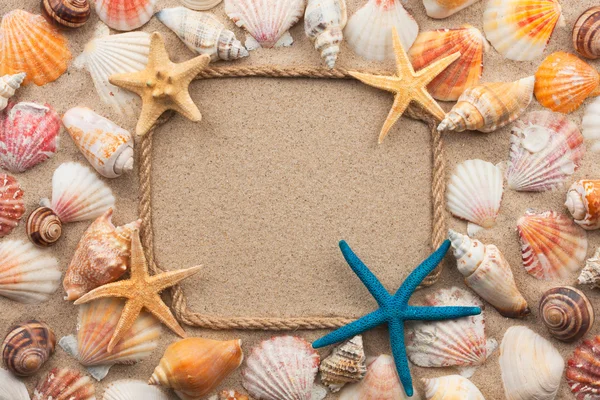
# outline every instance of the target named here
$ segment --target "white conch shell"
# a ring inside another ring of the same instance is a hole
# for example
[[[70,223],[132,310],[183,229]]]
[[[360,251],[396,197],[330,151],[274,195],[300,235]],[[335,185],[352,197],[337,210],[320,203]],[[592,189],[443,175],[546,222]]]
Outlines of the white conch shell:
[[[590,145],[589,150],[598,153],[600,152],[600,96],[588,104],[585,109],[582,124],[582,133],[585,139],[589,141]]]
[[[0,78],[0,110],[5,109],[8,104],[8,99],[13,96],[15,92],[21,85],[24,79],[25,79],[26,73],[22,72],[17,74],[11,75],[5,75]]]
[[[553,400],[559,388],[564,368],[564,361],[560,354],[550,342],[528,328],[523,326],[513,326],[507,329],[501,344],[499,360],[506,400]]]
[[[112,383],[108,386],[103,396],[103,400],[169,400],[169,396],[164,393],[157,387],[149,385],[145,382],[137,380],[132,380],[127,379],[123,380],[119,380]]]
[[[567,193],[565,205],[573,218],[574,222],[586,230],[594,230],[600,228],[600,180],[592,179],[583,179],[574,182],[570,187]]]
[[[328,68],[333,68],[340,50],[339,46],[343,39],[343,30],[347,22],[347,13],[345,0],[308,0],[308,4],[304,16],[304,27],[306,35],[314,42],[315,49],[319,51]]]
[[[367,373],[364,379],[360,382],[348,385],[341,390],[339,400],[406,400],[410,399],[406,395],[400,383],[393,358],[388,355],[382,355],[367,360]],[[416,400],[420,398],[415,391],[415,396],[410,398]]]
[[[578,278],[578,284],[590,284],[596,287],[600,287],[600,247],[596,249],[596,250],[593,256],[588,259]]]
[[[422,379],[425,386],[425,396],[427,400],[485,400],[485,398],[477,387],[465,377],[458,375],[450,375],[437,378],[429,379]]]
[[[481,0],[423,0],[427,15],[432,18],[438,19],[442,19],[448,17],[477,2]]]
[[[4,369],[0,369],[0,400],[30,400],[25,384],[22,382],[11,373]]]
[[[180,0],[181,4],[186,7],[193,10],[199,11],[203,11],[208,10],[220,4],[222,0]]]

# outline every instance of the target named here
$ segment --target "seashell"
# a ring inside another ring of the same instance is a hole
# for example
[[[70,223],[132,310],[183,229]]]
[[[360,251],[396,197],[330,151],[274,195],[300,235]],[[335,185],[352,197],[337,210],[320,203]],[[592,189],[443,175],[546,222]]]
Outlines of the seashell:
[[[464,377],[459,375],[451,375],[430,379],[422,379],[425,386],[425,396],[427,400],[485,400],[485,398],[477,387],[470,381]]]
[[[566,286],[562,286],[548,289],[542,296],[539,306],[539,313],[544,323],[553,337],[564,342],[572,342],[580,339],[588,333],[594,322],[594,312],[593,307],[584,293],[572,287]]]
[[[476,159],[465,161],[457,166],[449,181],[446,194],[447,208],[454,216],[466,220],[479,227],[488,228],[493,226],[499,211],[503,193],[503,179],[501,169],[483,160]]]
[[[283,398],[287,399],[312,400],[322,399],[325,395],[321,397],[313,395],[315,377],[319,368],[320,357],[310,344],[301,338],[292,336],[278,336],[262,342],[257,346],[253,348],[242,371],[242,384],[251,397],[261,400],[278,400]]]
[[[56,343],[56,339],[53,331],[46,323],[35,320],[31,320],[24,323],[13,326],[3,341],[1,351],[4,364],[13,374],[20,376],[30,376],[35,374],[50,357],[54,352]]]
[[[313,41],[315,49],[319,51],[328,68],[333,68],[340,50],[339,46],[343,39],[343,30],[347,22],[347,12],[345,0],[308,0],[307,7],[304,16],[304,27],[306,35]]]
[[[107,298],[93,301],[80,306],[79,310],[77,328],[77,335],[66,336],[60,339],[59,344],[64,350],[79,361],[95,379],[102,380],[108,373],[110,368],[116,364],[134,364],[148,357],[157,346],[161,331],[161,323],[147,312],[142,312],[120,342],[109,353],[107,347],[112,335],[119,321],[124,305],[124,300],[116,298]]]
[[[573,183],[569,189],[566,200],[565,205],[569,211],[573,218],[575,223],[587,230],[592,230],[600,228],[600,180],[591,180],[583,179]]]
[[[584,340],[575,350],[572,356],[567,362],[566,376],[567,382],[572,392],[577,400],[592,400],[597,399],[600,394],[600,384],[599,369],[600,361],[597,356],[600,351],[600,336],[596,336],[590,340]]]
[[[46,21],[42,15],[36,15],[20,9],[16,9],[4,15],[0,24],[0,75],[26,73],[23,83],[27,84],[33,81],[37,86],[42,86],[59,78],[67,69],[67,64],[71,57],[67,44],[67,39]]]
[[[443,132],[454,131],[459,132],[467,130],[475,130],[486,133],[494,131],[508,124],[516,119],[525,111],[532,99],[535,80],[534,75],[512,82],[502,82],[486,83],[467,89],[462,93],[457,102],[439,125],[438,131]]]
[[[427,89],[435,99],[447,101],[454,101],[458,99],[465,89],[477,85],[481,77],[483,66],[483,54],[490,47],[479,30],[468,24],[456,29],[442,29],[420,33],[408,53],[415,70],[419,70],[438,60],[457,52],[461,52],[461,57],[450,65],[428,84]]]
[[[564,361],[559,353],[550,342],[528,328],[523,326],[511,326],[506,332],[501,344],[499,361],[504,389],[507,400],[553,400],[557,393],[560,383],[564,367]]]
[[[46,103],[45,105],[29,102],[21,102],[17,103],[9,102],[8,106],[0,115],[0,167],[14,173],[24,172],[48,159],[56,153],[58,149],[61,124],[60,118],[54,109]]]
[[[83,26],[86,23],[90,16],[90,5],[88,0],[42,0],[43,9],[48,17],[49,16],[51,21],[56,23],[61,26],[71,28],[75,28]]]
[[[26,74],[22,72],[22,73],[3,75],[5,76],[0,77],[0,110],[4,110],[8,104],[8,99],[14,95],[16,90],[20,87],[23,82],[25,78]]]
[[[180,3],[184,6],[190,9],[198,11],[205,11],[215,7],[220,4],[222,0],[180,0]]]
[[[363,346],[362,335],[357,335],[348,341],[335,348],[331,354],[321,362],[319,369],[322,383],[328,387],[333,392],[337,392],[347,383],[357,382],[363,379],[366,373],[366,359]]]
[[[529,113],[515,123],[512,129],[510,153],[506,175],[508,186],[516,191],[532,191],[537,192],[557,189],[580,167],[585,150],[584,139],[576,124],[567,119],[563,114],[555,113],[548,111],[535,111]]]
[[[157,18],[180,38],[189,49],[199,54],[206,54],[211,56],[211,61],[224,60],[233,60],[248,56],[248,51],[235,36],[233,32],[225,28],[215,15],[208,13],[195,12],[182,7],[164,8],[156,14]]]
[[[526,301],[518,289],[510,266],[498,248],[491,244],[485,245],[478,240],[472,239],[450,229],[449,238],[452,244],[453,253],[457,261],[457,268],[464,277],[465,284],[498,310],[501,315],[511,318],[519,318],[531,314]]]
[[[599,27],[600,17],[600,7],[596,6],[589,8],[581,14],[575,23],[572,33],[573,46],[581,56],[592,59],[596,59],[600,57],[600,39],[597,35]]]
[[[96,29],[95,38],[89,41],[80,55],[75,60],[73,65],[77,68],[84,68],[89,71],[100,99],[103,103],[111,106],[115,112],[121,115],[134,116],[137,112],[137,95],[110,83],[108,78],[114,74],[140,71],[145,69],[148,59],[150,43],[150,34],[143,32],[132,32],[114,35],[109,35],[109,28],[100,22]]]
[[[104,393],[103,400],[169,400],[169,397],[161,391],[161,390],[142,381],[125,379],[125,380],[116,381],[108,385],[107,389]]]
[[[400,383],[393,358],[388,355],[381,355],[377,357],[370,359],[367,366],[367,372],[364,379],[360,382],[348,385],[340,392],[339,400],[409,400]]]
[[[553,211],[538,213],[528,209],[525,214],[517,221],[517,227],[521,243],[523,266],[529,274],[539,279],[550,280],[561,278],[567,278],[569,274],[579,269],[586,255],[588,243],[585,231],[576,225],[566,216]]]
[[[62,223],[58,217],[50,208],[44,207],[39,207],[30,214],[27,220],[26,229],[27,234],[32,243],[40,247],[47,247],[55,243],[59,239],[62,234]]]
[[[0,243],[0,295],[22,303],[32,304],[46,301],[58,288],[60,281],[61,273],[58,267],[58,261],[53,257],[37,249],[30,243],[12,240],[7,240]]]
[[[450,16],[475,3],[480,0],[423,0],[427,15],[432,18],[438,19],[442,19]]]
[[[152,17],[154,13],[154,6],[157,0],[95,0],[95,10],[101,20],[108,26],[113,29],[120,31],[130,31],[139,28],[148,22]]]
[[[596,98],[586,106],[582,121],[582,133],[584,138],[590,142],[589,150],[596,153],[600,153],[600,98]]]
[[[234,390],[223,390],[216,396],[211,397],[211,400],[249,400],[249,397]]]
[[[34,390],[32,400],[95,400],[95,390],[90,378],[79,373],[78,371],[66,368],[53,368],[47,375],[37,386]]]
[[[134,158],[133,139],[131,134],[108,119],[101,116],[88,108],[82,107],[76,107],[67,111],[62,118],[63,124],[78,148],[98,173],[107,178],[115,178],[133,169]]]
[[[355,53],[369,60],[376,60],[395,59],[392,40],[392,29],[395,28],[400,38],[403,47],[406,51],[411,47],[417,37],[419,28],[417,23],[413,18],[404,8],[399,0],[370,0],[351,16],[344,31],[347,43]]]
[[[590,284],[594,287],[600,287],[600,248],[597,248],[595,254],[586,261],[586,264],[582,270],[578,278],[578,284]]]
[[[0,369],[0,388],[3,390],[0,390],[0,400],[30,400],[25,384],[18,379],[14,375],[3,369]]]
[[[196,337],[179,340],[168,347],[149,380],[149,384],[172,388],[181,400],[198,400],[213,390],[229,375],[241,365],[243,358],[243,353],[241,347],[241,340],[219,341]]]
[[[0,238],[4,237],[11,233],[13,229],[17,226],[22,217],[25,212],[25,209],[23,197],[24,193],[19,184],[14,177],[6,174],[0,174]]]
[[[245,47],[249,50],[253,50],[260,47],[270,48],[274,47],[289,46],[293,43],[293,39],[289,33],[289,29],[298,22],[303,15],[305,6],[305,0],[266,0],[262,1],[254,0],[224,0],[225,12],[230,19],[239,27],[244,28],[249,34],[246,38]]]
[[[541,64],[535,74],[535,95],[539,103],[550,110],[565,113],[569,113],[579,108],[586,98],[600,94],[599,84],[600,76],[595,69],[575,56],[561,51],[550,54]]]

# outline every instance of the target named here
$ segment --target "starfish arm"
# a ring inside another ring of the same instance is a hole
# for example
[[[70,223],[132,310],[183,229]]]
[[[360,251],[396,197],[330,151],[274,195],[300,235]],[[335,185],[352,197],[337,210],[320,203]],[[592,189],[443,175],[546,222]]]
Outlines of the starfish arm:
[[[146,86],[145,77],[144,71],[137,71],[139,72],[112,74],[108,79],[110,83],[116,86],[126,89],[139,95],[143,92]]]
[[[402,115],[408,106],[411,100],[409,96],[397,94],[394,99],[394,102],[390,111],[385,121],[379,136],[378,143],[381,144],[389,132],[392,127]]]
[[[440,121],[444,119],[446,114],[439,104],[434,100],[425,87],[415,93],[413,100],[420,104],[424,109],[428,111],[436,118]]]
[[[147,68],[153,69],[156,66],[164,65],[170,63],[170,59],[168,53],[166,49],[162,35],[158,32],[153,32],[151,35],[150,48],[147,66]]]
[[[393,45],[395,56],[397,68],[397,73],[399,77],[410,76],[414,76],[415,72],[410,61],[406,52],[403,47],[399,36],[395,27],[392,27],[392,33]]]
[[[429,306],[407,306],[403,314],[403,318],[407,320],[440,320],[455,319],[468,316],[477,315],[481,313],[480,307],[475,306],[471,307],[465,306],[427,307]]]
[[[132,232],[131,237],[130,274],[132,280],[144,280],[148,275],[148,267],[140,237],[138,228]]]
[[[195,266],[187,269],[175,270],[166,272],[150,277],[149,282],[149,286],[150,284],[157,293],[169,287],[173,286],[184,279],[198,272],[201,268],[201,266]]]
[[[173,107],[173,109],[184,116],[192,121],[196,122],[200,121],[202,117],[200,112],[189,94],[188,90],[181,90],[177,95],[173,97],[173,101],[176,107]]]
[[[328,334],[312,343],[313,348],[320,348],[349,339],[368,330],[376,327],[386,322],[386,314],[380,309],[363,316],[359,319],[348,324]]]
[[[124,287],[124,282],[114,282],[96,288],[85,294],[74,302],[75,305],[79,305],[84,304],[97,299],[111,297],[115,297],[128,298],[130,291],[130,287]]]
[[[121,314],[120,318],[114,331],[110,341],[107,347],[107,351],[110,353],[119,342],[125,335],[133,325],[138,317],[142,309],[142,304],[135,300],[130,300],[126,302]]]
[[[394,84],[397,80],[397,78],[392,76],[374,75],[352,71],[349,71],[349,74],[355,78],[368,85],[373,87],[395,93],[397,92],[397,88]]]
[[[188,83],[196,77],[198,73],[205,69],[209,65],[210,61],[210,56],[205,54],[193,58],[186,61],[182,63],[177,64],[173,73],[174,79],[181,78]]]
[[[168,108],[153,102],[147,100],[143,101],[141,113],[138,122],[136,126],[136,135],[142,136],[146,134],[153,126],[158,119]]]
[[[393,319],[388,322],[388,327],[389,331],[391,348],[395,363],[397,372],[405,392],[408,397],[412,397],[413,391],[412,380],[408,363],[407,358],[404,339],[404,327],[403,322],[399,319]]]
[[[145,303],[144,307],[164,324],[168,327],[174,332],[181,337],[186,337],[186,333],[178,322],[172,314],[168,306],[164,303],[159,295],[155,295],[151,302]]]
[[[422,86],[426,86],[428,84],[437,76],[446,69],[446,68],[460,57],[461,53],[458,51],[445,57],[426,67],[422,69],[416,74],[418,79]]]

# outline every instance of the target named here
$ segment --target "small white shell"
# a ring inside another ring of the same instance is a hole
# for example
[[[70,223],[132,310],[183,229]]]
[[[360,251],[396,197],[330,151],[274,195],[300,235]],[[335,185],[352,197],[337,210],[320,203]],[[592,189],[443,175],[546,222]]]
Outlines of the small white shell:
[[[22,382],[12,374],[4,369],[0,369],[0,400],[30,400],[25,384]]]
[[[409,400],[400,383],[393,358],[388,355],[381,355],[368,360],[367,373],[364,379],[359,382],[345,386],[340,393],[339,400]],[[415,397],[410,398],[415,400],[420,397],[415,392]]]
[[[17,74],[11,75],[5,75],[0,78],[0,111],[6,108],[8,104],[8,99],[13,96],[15,92],[21,85],[24,79],[25,79],[26,73],[22,72]]]
[[[459,375],[451,375],[430,379],[422,379],[425,385],[425,395],[427,400],[485,400],[485,398],[477,387],[470,381],[464,377]]]
[[[598,153],[600,152],[600,96],[588,104],[585,109],[582,124],[582,132],[583,136],[590,144],[589,150]]]
[[[319,51],[326,64],[330,68],[334,68],[340,49],[340,45],[343,39],[343,30],[347,22],[347,13],[345,0],[308,0],[308,4],[304,16],[304,27],[306,35],[314,42],[315,49]]]
[[[147,383],[142,381],[125,379],[123,380],[116,381],[108,385],[107,389],[104,393],[103,400],[169,400],[169,396],[168,396],[155,386],[148,385]]]
[[[477,2],[481,0],[423,0],[427,15],[432,18],[438,19],[442,19],[448,17]]]
[[[208,10],[220,4],[222,0],[180,0],[181,4],[186,7],[193,10],[199,11],[203,11]]]

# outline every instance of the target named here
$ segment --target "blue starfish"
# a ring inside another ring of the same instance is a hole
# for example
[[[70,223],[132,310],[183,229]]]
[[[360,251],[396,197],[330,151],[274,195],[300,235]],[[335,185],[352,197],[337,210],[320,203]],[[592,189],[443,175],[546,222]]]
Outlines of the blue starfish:
[[[440,247],[414,270],[406,279],[394,295],[390,295],[377,278],[356,255],[345,241],[341,241],[339,245],[343,255],[349,265],[367,288],[379,305],[379,309],[364,316],[357,320],[334,331],[314,342],[312,347],[319,348],[349,339],[356,335],[385,323],[388,325],[391,347],[395,361],[397,371],[406,393],[411,398],[413,394],[412,381],[406,355],[404,339],[404,320],[443,320],[481,314],[480,307],[460,307],[456,306],[444,307],[410,306],[408,301],[414,291],[426,276],[442,261],[450,246],[450,242],[446,240]]]

